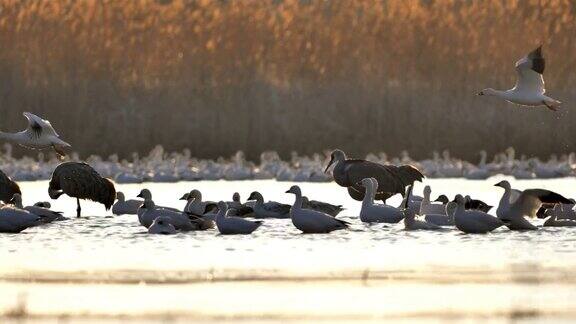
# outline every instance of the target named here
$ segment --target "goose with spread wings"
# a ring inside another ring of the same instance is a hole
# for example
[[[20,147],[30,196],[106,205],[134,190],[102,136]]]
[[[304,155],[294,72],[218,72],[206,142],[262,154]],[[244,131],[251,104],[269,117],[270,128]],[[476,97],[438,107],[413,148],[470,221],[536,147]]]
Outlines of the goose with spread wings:
[[[561,102],[545,95],[545,85],[543,77],[543,73],[545,68],[545,60],[542,54],[542,46],[540,46],[516,62],[517,81],[515,86],[511,89],[503,91],[490,88],[485,89],[478,93],[478,95],[496,96],[509,102],[524,106],[545,106],[550,110],[555,111],[559,109]]]
[[[496,211],[497,217],[506,222],[506,225],[513,230],[533,230],[538,229],[524,217],[536,217],[538,211],[543,204],[564,204],[572,202],[560,194],[544,189],[529,189],[522,191],[512,189],[509,181],[503,180],[495,185],[504,189],[504,193],[501,198],[499,205]]]
[[[60,139],[58,135],[49,121],[41,118],[40,117],[28,112],[24,112],[23,115],[27,118],[29,126],[25,130],[15,133],[0,132],[0,139],[15,143],[28,148],[37,149],[43,149],[52,148],[55,152],[61,156],[67,155],[64,150],[71,147],[71,145]]]

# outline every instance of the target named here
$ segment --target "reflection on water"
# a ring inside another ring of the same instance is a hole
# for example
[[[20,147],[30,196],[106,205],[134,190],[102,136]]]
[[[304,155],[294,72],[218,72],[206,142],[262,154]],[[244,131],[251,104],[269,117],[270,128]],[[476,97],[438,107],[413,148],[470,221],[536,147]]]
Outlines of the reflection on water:
[[[464,315],[469,307],[475,311],[488,310],[500,315],[517,309],[515,300],[519,297],[524,310],[536,309],[558,315],[564,302],[574,306],[575,228],[544,228],[537,232],[511,232],[503,228],[486,235],[466,235],[450,229],[442,232],[405,232],[402,225],[363,225],[357,219],[361,202],[350,200],[345,190],[334,184],[301,184],[304,193],[312,198],[342,204],[347,208],[340,217],[353,223],[352,229],[325,235],[304,235],[294,228],[289,220],[269,220],[251,236],[220,236],[214,231],[183,233],[172,236],[147,235],[134,216],[108,217],[102,206],[83,201],[83,214],[89,216],[30,229],[23,234],[0,234],[0,289],[5,293],[0,298],[0,309],[9,309],[20,292],[26,291],[30,299],[29,311],[36,314],[75,313],[91,310],[98,314],[116,314],[108,305],[94,305],[92,296],[111,290],[119,292],[119,297],[105,296],[112,300],[131,300],[129,304],[120,303],[117,314],[130,314],[139,310],[152,310],[144,299],[163,300],[161,295],[180,296],[185,299],[205,293],[212,297],[193,299],[211,316],[225,310],[216,308],[215,294],[223,292],[237,307],[226,306],[224,316],[242,315],[245,306],[254,311],[250,314],[305,314],[314,317],[313,302],[308,297],[298,305],[276,306],[277,302],[298,300],[304,293],[330,302],[317,306],[321,317],[329,316],[328,310],[334,308],[342,315],[359,314],[394,315],[452,311]],[[208,200],[229,199],[234,191],[239,191],[244,199],[253,190],[260,190],[265,198],[290,203],[294,197],[283,193],[292,184],[269,181],[226,182],[225,181],[167,184],[123,185],[118,188],[133,198],[143,186],[150,189],[158,205],[183,207],[184,202],[177,199],[192,188],[200,189]],[[496,205],[502,191],[492,185],[500,179],[486,181],[430,180],[434,195],[464,193]],[[572,197],[574,178],[542,181],[512,181],[516,188],[545,187]],[[22,183],[25,204],[47,199],[47,182]],[[156,305],[165,311],[202,317],[189,309],[186,302],[168,303],[172,296]],[[75,214],[75,201],[63,195],[53,206],[71,217]],[[345,301],[365,299],[366,304],[337,308],[339,297]],[[60,299],[71,301],[55,305],[39,303],[42,298]],[[255,303],[231,295],[237,290],[259,301]],[[90,301],[89,305],[72,302],[77,294]],[[262,296],[248,290],[254,285],[266,293]],[[400,197],[390,201],[398,205]],[[415,193],[420,193],[423,186],[418,186]],[[93,283],[109,283],[103,286]]]

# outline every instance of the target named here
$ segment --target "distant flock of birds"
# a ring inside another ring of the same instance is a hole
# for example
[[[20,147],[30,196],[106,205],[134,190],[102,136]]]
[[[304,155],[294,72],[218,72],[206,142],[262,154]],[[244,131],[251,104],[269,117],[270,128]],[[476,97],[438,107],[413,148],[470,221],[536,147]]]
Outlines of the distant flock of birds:
[[[297,161],[299,168],[287,165],[272,153],[263,157],[260,167],[252,165],[240,154],[222,170],[220,163],[207,161],[201,171],[190,168],[188,155],[182,164],[176,161],[166,167],[163,151],[160,147],[146,163],[155,171],[151,179],[165,180],[225,178],[230,180],[275,178],[279,180],[298,181],[329,181],[333,178],[338,185],[347,188],[350,197],[363,203],[359,219],[367,223],[397,223],[403,220],[406,230],[439,230],[447,226],[454,226],[464,233],[487,233],[505,225],[512,230],[537,230],[525,217],[548,217],[543,226],[575,226],[574,201],[545,189],[514,190],[506,180],[495,185],[505,189],[494,217],[487,213],[492,207],[481,201],[459,194],[451,201],[443,195],[435,201],[430,200],[431,188],[426,186],[423,198],[412,194],[413,183],[424,179],[423,169],[431,176],[465,176],[471,179],[485,179],[496,173],[509,172],[518,178],[530,178],[539,174],[549,177],[574,174],[575,154],[570,154],[560,163],[542,163],[536,160],[515,160],[513,150],[508,152],[500,161],[487,164],[485,152],[478,166],[454,164],[448,153],[419,163],[412,163],[406,153],[398,165],[379,163],[380,156],[370,156],[367,160],[349,159],[342,150],[333,150],[326,168],[322,171],[324,160],[319,156],[303,161]],[[270,201],[266,203],[260,192],[253,192],[244,204],[236,193],[231,202],[205,202],[197,189],[181,197],[188,202],[183,211],[155,205],[150,191],[143,189],[138,196],[144,200],[126,200],[123,194],[115,190],[114,182],[99,173],[99,169],[108,175],[114,174],[117,183],[138,183],[146,180],[137,157],[132,161],[131,173],[127,162],[108,164],[95,157],[90,164],[73,160],[58,164],[51,174],[48,191],[50,199],[57,199],[64,194],[77,199],[77,217],[81,216],[80,200],[87,199],[101,203],[115,214],[137,214],[140,223],[152,234],[173,234],[177,232],[207,230],[216,227],[221,234],[250,234],[263,223],[245,218],[290,218],[294,226],[304,233],[325,233],[348,228],[350,223],[336,218],[342,206],[306,199],[299,186],[293,184],[287,192],[296,196],[292,206]],[[477,94],[498,97],[513,103],[526,106],[544,106],[553,111],[557,110],[562,103],[545,95],[543,73],[546,64],[539,46],[516,63],[517,82],[514,88],[504,91],[488,88]],[[40,202],[32,206],[22,206],[22,194],[17,184],[4,173],[0,172],[0,198],[5,204],[0,209],[0,232],[18,233],[27,228],[65,219],[61,213],[50,210],[50,202]],[[0,139],[34,149],[51,148],[62,157],[71,145],[62,140],[48,121],[27,112],[28,128],[18,133],[0,132]],[[400,206],[386,205],[386,199],[399,193],[404,197]],[[332,177],[326,174],[332,167]]]

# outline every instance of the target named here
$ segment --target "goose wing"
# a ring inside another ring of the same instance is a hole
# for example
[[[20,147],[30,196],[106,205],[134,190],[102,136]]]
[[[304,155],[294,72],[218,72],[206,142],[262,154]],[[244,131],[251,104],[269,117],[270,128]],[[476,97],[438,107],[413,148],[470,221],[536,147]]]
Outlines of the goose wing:
[[[50,135],[59,136],[54,129],[49,121],[41,118],[33,114],[28,112],[24,112],[23,115],[28,119],[28,125],[27,130],[31,135],[32,133],[37,139],[45,134]]]
[[[542,74],[543,74],[545,67],[545,60],[542,55],[542,50],[540,46],[527,55],[516,62],[517,81],[516,84],[515,89],[520,92],[543,94],[545,91],[545,86]]]
[[[518,208],[522,213],[524,215],[531,217],[536,217],[539,209],[543,203],[549,204],[564,203],[571,203],[570,200],[559,194],[548,190],[542,189],[529,189],[523,191],[519,198],[514,202],[514,208]]]

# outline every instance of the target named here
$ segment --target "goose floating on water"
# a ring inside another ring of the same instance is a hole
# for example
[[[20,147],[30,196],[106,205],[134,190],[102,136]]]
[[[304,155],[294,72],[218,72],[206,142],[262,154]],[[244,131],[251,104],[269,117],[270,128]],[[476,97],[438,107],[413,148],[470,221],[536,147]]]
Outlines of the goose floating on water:
[[[290,210],[290,215],[293,225],[298,229],[304,233],[328,233],[337,230],[348,228],[349,223],[338,219],[322,212],[302,208],[302,194],[299,186],[294,185],[285,193],[290,193],[295,195],[295,201]]]
[[[360,221],[368,223],[399,223],[404,217],[404,212],[395,207],[387,205],[379,205],[374,203],[375,191],[378,186],[377,180],[373,178],[366,178],[361,181],[362,186],[366,189],[360,213]]]
[[[559,216],[563,215],[563,209],[561,204],[557,204],[552,211],[551,216],[544,222],[543,226],[548,227],[576,227],[576,221],[572,220],[565,219],[559,220],[558,217]]]
[[[143,200],[135,199],[126,200],[123,192],[116,192],[116,198],[117,200],[112,207],[112,213],[115,215],[125,215],[123,214],[136,215],[138,210],[143,203]]]
[[[454,221],[456,228],[465,233],[481,234],[490,232],[504,225],[504,222],[496,217],[479,210],[465,210],[465,200],[462,195],[458,194],[455,199],[457,206],[454,216]]]
[[[148,233],[151,234],[159,234],[168,235],[175,234],[178,232],[175,227],[171,223],[171,217],[161,216],[156,218],[148,229]]]
[[[4,206],[0,208],[0,232],[5,233],[18,233],[30,227],[36,226],[42,224],[41,217],[33,214],[25,210],[17,208],[13,206]]]
[[[406,192],[406,196],[404,200],[404,228],[409,231],[414,230],[439,230],[442,228],[435,224],[425,221],[416,218],[416,214],[413,210],[409,208],[409,203],[412,190],[412,185],[409,185]]]
[[[67,219],[61,215],[63,214],[60,212],[53,211],[47,208],[36,206],[35,205],[23,207],[21,195],[19,194],[15,194],[10,202],[14,207],[25,210],[37,216],[41,217],[41,221],[44,223],[49,223],[55,221],[59,221]]]
[[[277,202],[271,201],[265,203],[262,195],[257,191],[253,191],[247,200],[254,200],[256,201],[253,207],[255,218],[290,218],[290,214],[291,206],[286,204],[282,204]]]
[[[221,200],[218,204],[218,213],[215,219],[216,226],[219,232],[224,235],[246,234],[250,234],[263,224],[261,221],[250,221],[239,217],[229,216],[229,211],[226,203]]]
[[[478,95],[496,96],[509,102],[524,106],[544,106],[553,111],[558,110],[561,102],[545,95],[545,86],[542,73],[543,74],[545,67],[545,60],[542,54],[542,48],[540,46],[516,62],[517,81],[515,87],[507,91],[496,90],[489,88],[485,89],[478,93]]]
[[[446,211],[445,206],[443,203],[432,203],[430,200],[431,190],[430,186],[426,185],[424,189],[424,195],[423,199],[421,203],[419,214],[421,215],[430,214],[435,214],[440,215],[445,214]]]
[[[525,219],[525,217],[536,217],[538,211],[543,203],[551,204],[564,203],[571,203],[571,201],[561,195],[551,191],[543,189],[530,189],[522,191],[513,190],[509,182],[504,180],[494,185],[505,189],[496,212],[498,218],[506,222],[508,227],[512,230],[535,230],[538,228]]]
[[[17,133],[10,133],[0,132],[0,138],[20,145],[28,148],[39,149],[53,148],[55,152],[61,156],[67,155],[64,150],[71,147],[71,145],[61,140],[49,121],[41,118],[29,112],[24,112],[23,115],[28,119],[28,127],[24,130]]]
[[[398,193],[404,195],[406,186],[413,184],[416,181],[421,181],[424,177],[422,173],[416,168],[410,165],[395,166],[393,165],[384,165],[360,159],[348,159],[345,153],[341,150],[336,150],[332,151],[330,160],[324,172],[328,172],[329,168],[334,165],[332,173],[335,181],[338,185],[348,188],[349,195],[355,200],[362,201],[364,197],[364,189],[361,184],[361,181],[366,178],[375,178],[378,183],[375,199],[385,202],[390,197]]]

